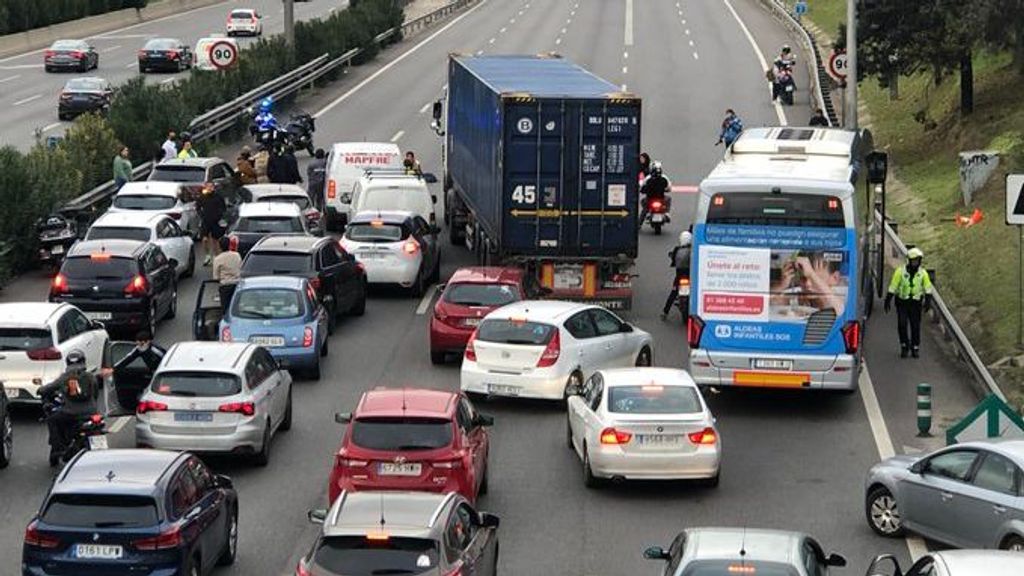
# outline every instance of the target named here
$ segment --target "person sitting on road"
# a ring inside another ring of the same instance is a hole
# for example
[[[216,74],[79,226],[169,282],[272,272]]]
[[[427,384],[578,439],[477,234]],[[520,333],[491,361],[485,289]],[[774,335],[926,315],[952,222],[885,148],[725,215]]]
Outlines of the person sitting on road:
[[[95,376],[87,370],[85,353],[76,349],[68,353],[66,360],[67,367],[64,373],[54,381],[39,388],[38,393],[45,403],[52,402],[57,395],[63,395],[64,401],[60,407],[48,416],[47,423],[49,430],[49,441],[51,448],[49,460],[51,466],[57,465],[64,450],[71,440],[79,421],[92,415],[97,411],[95,400],[98,388]]]
[[[152,334],[147,330],[141,330],[135,335],[136,346],[131,352],[114,365],[114,371],[122,369],[128,366],[137,359],[142,359],[151,372],[155,372],[167,351],[153,342]]]

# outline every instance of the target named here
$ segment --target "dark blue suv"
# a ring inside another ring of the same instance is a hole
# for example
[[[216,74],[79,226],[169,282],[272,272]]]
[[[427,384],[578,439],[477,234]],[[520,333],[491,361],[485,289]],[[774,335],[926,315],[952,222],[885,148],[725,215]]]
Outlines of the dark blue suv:
[[[237,495],[228,477],[214,474],[193,454],[153,450],[129,450],[84,451],[70,461],[56,479],[40,510],[25,530],[22,563],[22,576],[66,575],[85,576],[113,576],[145,574],[149,576],[198,576],[207,574],[217,565],[233,564],[237,549]]]

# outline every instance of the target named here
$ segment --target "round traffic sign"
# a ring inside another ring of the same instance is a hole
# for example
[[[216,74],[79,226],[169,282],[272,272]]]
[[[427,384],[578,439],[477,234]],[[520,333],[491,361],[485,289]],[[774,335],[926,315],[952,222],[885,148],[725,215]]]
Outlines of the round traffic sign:
[[[848,57],[845,51],[833,51],[829,57],[827,69],[829,75],[838,80],[845,80],[847,76],[848,64]]]
[[[236,63],[238,56],[238,49],[234,43],[226,41],[219,41],[212,44],[209,49],[210,61],[217,69],[224,69],[230,67]]]

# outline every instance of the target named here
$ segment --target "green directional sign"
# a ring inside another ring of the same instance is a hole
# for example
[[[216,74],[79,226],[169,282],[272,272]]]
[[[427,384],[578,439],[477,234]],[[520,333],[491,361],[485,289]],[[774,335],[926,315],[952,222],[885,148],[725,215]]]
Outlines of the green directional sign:
[[[1024,438],[1024,419],[1002,400],[994,395],[989,395],[984,399],[969,413],[963,419],[947,430],[946,435],[947,446],[960,442],[997,438]]]

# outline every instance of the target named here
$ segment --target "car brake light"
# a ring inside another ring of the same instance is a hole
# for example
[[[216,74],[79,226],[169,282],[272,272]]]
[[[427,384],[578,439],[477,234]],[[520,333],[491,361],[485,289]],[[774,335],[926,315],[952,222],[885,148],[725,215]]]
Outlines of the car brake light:
[[[632,434],[627,432],[617,430],[614,428],[606,428],[600,432],[600,443],[607,445],[617,445],[626,444],[630,442],[632,438]]]
[[[447,573],[443,576],[463,576],[463,573],[461,567],[458,567]]]
[[[730,574],[756,574],[756,567],[748,565],[729,565],[727,569]]]
[[[168,58],[174,59],[178,59],[179,55],[178,51],[174,50],[169,50],[171,51],[166,51],[165,53]]]
[[[332,199],[336,198],[337,194],[337,185],[335,179],[329,179],[327,187],[327,194],[328,198]]]
[[[713,199],[713,205],[716,206],[724,206],[725,202],[725,197],[721,195],[716,195]]]
[[[362,468],[368,466],[369,462],[365,460],[358,460],[345,458],[339,455],[336,459],[336,466],[344,468]]]
[[[317,221],[321,219],[321,213],[315,209],[311,209],[306,215],[307,219],[313,221]]]
[[[714,429],[710,427],[704,428],[706,429],[688,434],[688,437],[691,443],[701,445],[714,445],[717,441],[717,435]]]
[[[364,263],[356,261],[356,265],[357,269],[363,274],[365,275],[366,269]]]
[[[537,364],[537,367],[549,367],[554,365],[558,360],[560,356],[560,332],[556,329],[541,356]]]
[[[477,335],[479,329],[475,329],[468,339],[463,359],[476,362],[477,358],[474,345]]]
[[[145,295],[148,290],[148,281],[141,275],[136,275],[129,284],[125,287],[124,292],[126,296],[139,295]]]
[[[225,326],[221,331],[221,335],[220,342],[232,342],[232,336],[231,332],[230,327]]]
[[[847,354],[856,354],[859,350],[861,335],[861,329],[859,321],[849,321],[842,327],[842,334]]]
[[[48,347],[44,348],[40,348],[29,350],[25,353],[30,360],[39,361],[50,361],[61,360],[62,356],[60,350],[55,347]]]
[[[61,294],[67,291],[68,287],[67,279],[65,275],[58,273],[53,279],[51,283],[51,287],[50,294]]]
[[[141,58],[146,58],[148,55],[146,50],[138,50],[138,56]]]
[[[166,411],[168,408],[167,404],[148,400],[137,403],[137,414],[143,414],[156,411]]]
[[[692,315],[688,317],[687,330],[687,338],[688,344],[691,349],[699,348],[702,335],[705,325],[704,321],[698,316]]]
[[[180,529],[176,526],[162,532],[154,537],[145,538],[134,540],[131,545],[138,550],[147,551],[163,550],[176,548],[181,545],[182,541]]]
[[[308,326],[304,328],[303,335],[303,339],[302,346],[305,348],[310,348],[313,344],[313,329]]]
[[[233,251],[237,251],[239,244],[239,240],[237,236],[233,235],[229,237],[229,249]]]
[[[46,58],[50,58],[54,56],[55,54],[56,53],[52,50],[46,50],[44,53],[44,57]]]
[[[245,416],[253,416],[255,413],[255,407],[253,402],[233,402],[220,405],[218,409],[219,412],[230,413],[239,413]]]
[[[77,59],[81,59],[85,57],[84,53],[80,51],[74,51],[71,53],[72,57],[73,57]]]
[[[60,543],[58,538],[40,533],[38,529],[38,520],[33,520],[26,528],[23,542],[27,545],[43,548],[56,548]]]
[[[403,250],[406,254],[411,255],[415,254],[420,250],[420,245],[418,241],[413,238],[409,238],[403,245]]]
[[[305,561],[300,560],[296,568],[296,576],[312,576],[312,573],[307,569],[305,565]]]

